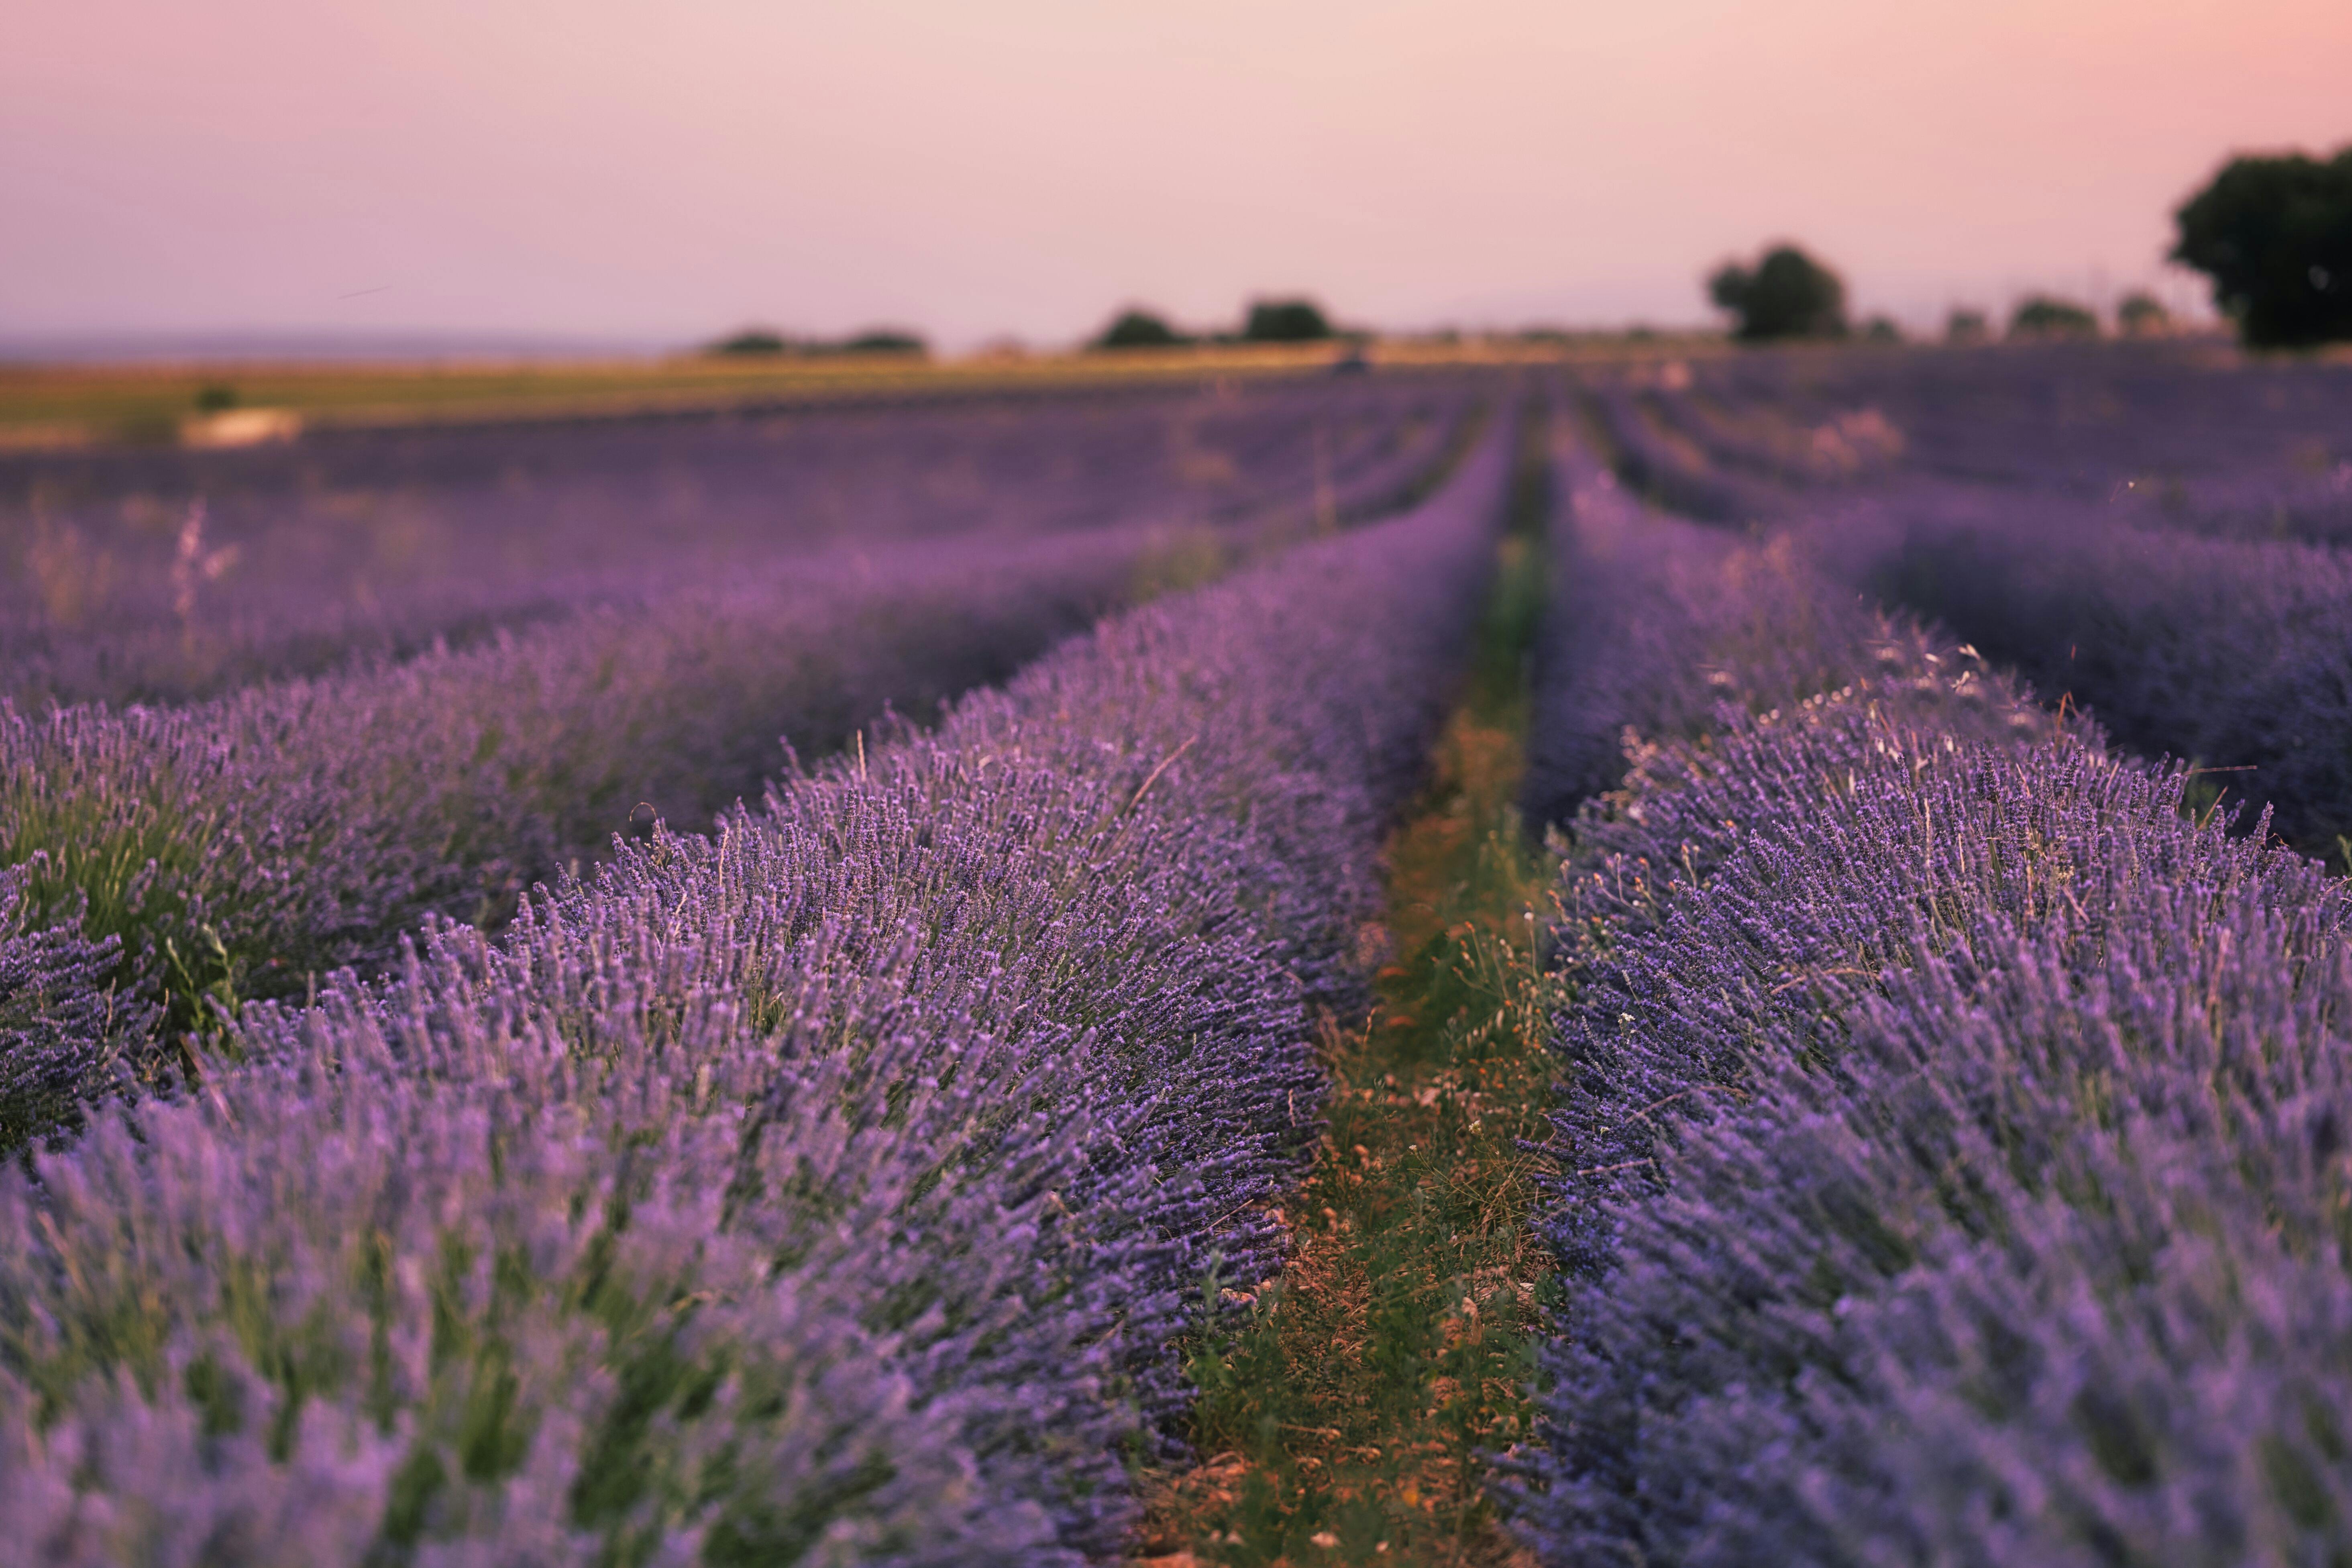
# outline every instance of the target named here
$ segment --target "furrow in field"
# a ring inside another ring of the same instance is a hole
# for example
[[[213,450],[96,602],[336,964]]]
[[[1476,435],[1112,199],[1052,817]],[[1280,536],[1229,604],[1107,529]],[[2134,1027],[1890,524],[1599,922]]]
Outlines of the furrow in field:
[[[1382,919],[1362,939],[1386,953],[1369,1023],[1326,1019],[1322,1064],[1331,1084],[1312,1167],[1270,1212],[1293,1246],[1277,1276],[1227,1272],[1219,1284],[1234,1314],[1192,1342],[1185,1365],[1197,1394],[1189,1426],[1193,1463],[1154,1479],[1129,1553],[1142,1563],[1501,1563],[1516,1560],[1482,1490],[1492,1451],[1527,1436],[1529,1330],[1546,1272],[1525,1220],[1535,1190],[1526,1142],[1539,1137],[1546,1067],[1530,920],[1546,871],[1516,812],[1527,712],[1523,664],[1544,595],[1545,415],[1532,410],[1523,428],[1516,527],[1501,542],[1495,590],[1475,645],[1470,682],[1437,747],[1433,780],[1387,840]]]

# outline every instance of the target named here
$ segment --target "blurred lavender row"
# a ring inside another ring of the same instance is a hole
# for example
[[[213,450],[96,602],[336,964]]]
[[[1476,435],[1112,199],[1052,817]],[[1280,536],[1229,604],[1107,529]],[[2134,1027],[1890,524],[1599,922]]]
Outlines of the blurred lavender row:
[[[841,566],[676,596],[650,613],[600,612],[373,672],[268,684],[180,710],[73,708],[38,718],[0,711],[0,840],[19,875],[8,942],[58,939],[110,942],[111,962],[85,971],[121,1024],[161,1026],[87,1040],[88,1069],[144,1078],[174,1066],[154,1050],[252,998],[299,996],[317,976],[347,964],[373,973],[427,912],[494,927],[528,887],[604,851],[615,832],[658,816],[698,826],[785,765],[784,735],[821,755],[897,702],[918,713],[953,692],[1002,677],[1127,596],[1148,538],[1118,530],[1006,548],[957,542],[877,553],[864,571]],[[9,1100],[0,1111],[10,1143],[56,1117],[55,1102]]]
[[[2352,367],[2320,358],[2243,357],[2221,343],[2191,341],[2019,347],[1956,353],[1759,353],[1687,365],[1688,391],[1659,402],[1804,440],[1865,412],[1899,435],[1908,471],[1956,482],[2061,495],[2163,525],[2244,537],[2347,538],[2352,531]]]
[[[1585,376],[1580,388],[1587,434],[1622,483],[1654,506],[1708,522],[1738,524],[1784,511],[1769,488],[1711,463],[1706,448],[1657,414],[1655,395],[1643,390],[1644,377],[1633,374]]]
[[[474,641],[588,607],[635,607],[747,572],[908,540],[990,539],[1004,543],[1147,522],[1199,550],[1237,525],[1259,531],[1281,512],[1300,532],[1342,513],[1380,509],[1440,466],[1476,401],[1476,385],[1456,375],[1347,383],[1294,381],[1071,395],[434,428],[317,431],[290,445],[224,451],[147,449],[0,456],[0,693],[21,705],[189,701],[260,679],[314,674]]]
[[[1852,591],[1813,570],[1801,541],[1786,533],[1748,539],[1685,521],[1645,504],[1601,458],[1601,438],[1591,424],[1570,420],[1559,429],[1553,452],[1555,511],[1549,547],[1554,581],[1531,674],[1535,698],[1525,798],[1528,819],[1538,824],[1569,824],[1581,802],[1616,786],[1624,772],[1629,727],[1638,738],[1696,732],[1710,725],[1722,704],[1766,709],[1842,685],[1864,657],[1864,642],[1882,636]]]
[[[1489,570],[1509,473],[1501,420],[1452,486],[1419,510],[1108,623],[923,731],[823,764],[701,838],[658,831],[586,879],[528,899],[503,939],[440,924],[385,985],[335,982],[312,1009],[250,1008],[237,1039],[247,1059],[188,1093],[106,1112],[71,1149],[37,1153],[0,1194],[0,1562],[1073,1563],[1114,1552],[1126,1513],[1121,1457],[1163,1451],[1181,1394],[1170,1338],[1221,1279],[1253,1283],[1278,1267],[1283,1231],[1265,1209],[1318,1124],[1312,1008],[1360,998],[1354,944],[1377,900],[1377,843],[1444,713]]]
[[[2342,1414],[2352,1390],[2352,1286],[2342,1220],[2352,1188],[2344,1128],[2352,1122],[2352,950],[2343,884],[2189,804],[2187,774],[2116,757],[2084,722],[2053,717],[1973,654],[1853,607],[1822,615],[1810,654],[1789,651],[1790,581],[1721,564],[1773,548],[1669,523],[1639,550],[1584,554],[1588,601],[1675,628],[1681,679],[1622,679],[1567,660],[1547,673],[1538,725],[1570,716],[1588,737],[1624,723],[1643,735],[1621,789],[1586,805],[1561,880],[1559,1168],[1543,1226],[1570,1285],[1548,1361],[1545,1432],[1507,1488],[1543,1561],[1715,1563],[2305,1563],[2352,1550]],[[1778,618],[1773,662],[1743,663],[1745,629]],[[1837,683],[1790,702],[1790,669],[1808,684],[1845,662]],[[1818,607],[1848,603],[1825,581],[1792,597]],[[1727,700],[1694,719],[1708,685]]]
[[[1824,549],[1842,553],[1862,580],[1948,625],[2049,691],[2087,706],[2119,742],[2147,754],[2170,753],[2215,771],[2205,776],[2236,799],[2274,811],[2274,828],[2300,849],[2345,864],[2352,821],[2352,557],[2309,542],[2194,537],[2087,513],[2079,504],[2033,496],[2002,497],[1920,483],[1828,523]]]
[[[1978,489],[1990,496],[2055,499],[2151,528],[2252,540],[2296,539],[2337,545],[2352,540],[2352,366],[2321,360],[2246,360],[2219,344],[2182,342],[2048,346],[1961,352],[1762,353],[1674,362],[1593,379],[1591,395],[1623,449],[1624,476],[1692,515],[1735,522],[1813,506],[1787,489],[1863,488],[1888,474]]]
[[[44,1053],[49,1067],[0,1097],[0,1142],[57,1121],[71,1095],[113,1077],[137,1082],[188,1065],[161,1048],[256,999],[297,996],[334,968],[381,969],[400,936],[430,912],[494,929],[527,888],[604,854],[614,834],[665,819],[698,828],[803,756],[822,757],[891,710],[923,717],[957,692],[996,681],[1107,612],[1288,546],[1307,521],[1278,510],[1200,542],[1142,521],[1006,540],[984,532],[736,570],[723,584],[677,590],[639,607],[590,609],[468,647],[331,677],[270,682],[181,710],[72,708],[37,718],[0,709],[0,844],[23,874],[0,944],[85,942],[107,951],[81,966],[77,1016],[105,1016],[107,1032]],[[1357,492],[1360,505],[1397,497],[1391,489]],[[1422,469],[1381,483],[1424,483]]]
[[[1664,503],[1708,520],[1803,526],[1813,553],[1858,587],[1939,620],[2053,697],[2088,706],[2119,742],[2141,752],[2189,758],[2232,797],[2274,810],[2277,830],[2304,852],[2343,858],[2352,848],[2352,570],[2337,548],[2352,512],[2352,367],[2326,364],[2204,365],[2168,345],[1841,358],[1790,356],[1685,370],[1685,388],[1613,392],[1620,441],[1643,408],[1651,426],[1674,426],[1677,441],[1650,440],[1629,468]]]

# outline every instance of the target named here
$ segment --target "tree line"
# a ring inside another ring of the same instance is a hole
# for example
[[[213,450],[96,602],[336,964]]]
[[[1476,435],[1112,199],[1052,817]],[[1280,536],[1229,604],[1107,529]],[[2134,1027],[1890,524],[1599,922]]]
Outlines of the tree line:
[[[2249,346],[2294,348],[2352,339],[2352,145],[2324,160],[2301,153],[2235,156],[2175,211],[2176,242],[2167,258],[2208,276],[2217,308]],[[1854,334],[1846,316],[1845,284],[1834,270],[1793,243],[1768,247],[1755,262],[1726,261],[1706,279],[1709,300],[1734,319],[1734,337],[1744,342],[1845,338]],[[2017,303],[2007,325],[2011,339],[2042,341],[2097,337],[2102,329],[2097,314],[2079,302],[2036,293]],[[2118,303],[2116,326],[2126,336],[2152,335],[2169,330],[2168,312],[2153,295],[2137,290]],[[1991,324],[1982,311],[1954,310],[1946,324],[1948,340],[1964,343],[1990,339]],[[1892,323],[1880,317],[1864,327],[1865,337],[1895,337]]]
[[[2352,339],[2352,145],[2325,159],[2301,153],[2235,156],[2175,211],[2176,240],[2167,258],[2208,277],[2217,308],[2250,346],[2294,348]],[[1734,338],[1751,342],[1809,339],[1899,342],[1901,331],[1885,315],[1851,322],[1844,281],[1834,269],[1794,243],[1768,245],[1754,261],[1727,260],[1706,277],[1707,298],[1732,319]],[[1348,337],[1312,299],[1295,296],[1252,300],[1236,328],[1194,331],[1178,327],[1165,313],[1136,304],[1121,309],[1086,345],[1098,351],[1163,349],[1199,343],[1298,343]],[[838,340],[794,339],[769,328],[755,326],[708,345],[709,352],[729,355],[927,354],[921,336],[898,328],[877,328]],[[2103,322],[2088,305],[2038,292],[2016,303],[2006,322],[2006,337],[2018,341],[2060,341],[2100,337]],[[2172,326],[2164,303],[2145,290],[2129,293],[2116,307],[2115,328],[2125,336],[2159,336]],[[1960,307],[1947,318],[1946,341],[1963,344],[1990,340],[1993,323],[1981,310]]]
[[[1087,345],[1097,350],[1170,348],[1202,342],[1291,343],[1327,341],[1341,335],[1318,303],[1307,298],[1259,299],[1249,303],[1238,331],[1190,333],[1177,328],[1160,312],[1134,305],[1121,310]]]

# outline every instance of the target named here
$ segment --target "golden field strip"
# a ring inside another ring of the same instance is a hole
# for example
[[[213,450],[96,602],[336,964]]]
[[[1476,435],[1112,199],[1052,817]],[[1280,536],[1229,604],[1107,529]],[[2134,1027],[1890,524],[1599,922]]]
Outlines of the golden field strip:
[[[140,364],[0,364],[0,451],[176,440],[199,415],[199,397],[210,388],[227,388],[238,409],[284,411],[305,427],[370,427],[705,411],[803,402],[1054,390],[1317,372],[1348,356],[1345,344],[1221,345],[1168,351],[979,356],[938,361],[891,355],[769,358],[702,355],[594,361],[451,360],[436,362],[317,363],[234,362]],[[1478,340],[1452,343],[1376,343],[1363,353],[1374,366],[1428,368],[1706,352],[1709,340],[1576,344]]]

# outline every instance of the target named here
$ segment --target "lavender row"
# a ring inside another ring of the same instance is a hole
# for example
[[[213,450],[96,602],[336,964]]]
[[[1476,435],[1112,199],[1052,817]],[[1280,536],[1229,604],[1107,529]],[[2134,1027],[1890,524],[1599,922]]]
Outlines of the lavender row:
[[[77,966],[5,984],[0,1006],[65,1021],[19,1044],[0,1037],[0,1136],[13,1145],[98,1083],[171,1070],[165,1044],[254,998],[299,996],[317,976],[346,965],[373,973],[427,913],[494,927],[527,888],[604,852],[614,833],[660,818],[698,826],[787,766],[788,743],[820,756],[897,705],[918,714],[954,693],[994,680],[1157,582],[1162,544],[1150,531],[1118,530],[1001,548],[976,542],[876,552],[862,562],[675,596],[647,614],[602,612],[378,671],[268,685],[178,710],[71,709],[36,718],[0,710],[0,839],[15,869],[0,922],[0,975],[44,944],[81,943]]]
[[[1374,908],[1377,840],[1442,713],[1491,561],[1508,458],[1498,435],[1421,511],[1116,620],[919,732],[795,779],[706,839],[657,833],[585,881],[530,900],[503,940],[442,926],[390,985],[338,985],[313,1010],[249,1014],[247,1062],[192,1095],[108,1114],[77,1144],[0,1182],[0,1561],[1074,1563],[1113,1552],[1127,1510],[1119,1459],[1160,1446],[1179,1390],[1171,1341],[1212,1275],[1253,1281],[1277,1266],[1281,1231],[1263,1210],[1315,1125],[1311,1005],[1355,994],[1355,923]]]
[[[121,451],[0,458],[0,693],[19,702],[184,701],[266,679],[327,672],[361,659],[409,657],[439,640],[458,646],[593,605],[625,609],[791,561],[916,539],[990,535],[1004,542],[1134,523],[1213,533],[1361,504],[1435,465],[1474,399],[1466,382],[1385,381],[898,407],[629,419],[476,429],[317,433],[292,446],[225,452]]]
[[[1949,353],[1752,356],[1697,365],[1693,397],[1723,402],[1747,414],[1822,423],[1858,409],[1873,410],[1904,436],[1906,468],[1922,477],[2071,500],[2144,524],[2227,537],[2302,539],[2341,545],[2352,533],[2352,367],[2315,361],[2247,360],[2216,344],[2157,342]]]
[[[68,710],[38,719],[0,712],[0,840],[27,873],[0,922],[0,955],[14,944],[81,941],[91,950],[74,984],[27,981],[0,993],[31,1014],[92,1017],[91,984],[115,997],[103,1035],[56,1029],[16,1052],[0,1091],[0,1140],[16,1142],[106,1075],[148,1078],[175,1066],[156,1049],[251,999],[300,994],[318,974],[349,964],[373,972],[427,912],[495,927],[526,888],[600,855],[615,832],[664,819],[698,826],[803,754],[821,756],[890,709],[923,715],[954,693],[997,680],[1109,609],[1215,574],[1237,560],[1287,546],[1294,533],[1279,517],[1255,532],[1239,523],[1209,539],[1141,525],[1005,543],[980,536],[739,574],[726,588],[676,593],[640,611],[601,610],[384,669],[257,688],[184,710]],[[1377,484],[1402,482],[1393,464],[1371,473]],[[1415,476],[1433,458],[1426,446],[1410,460]]]
[[[1738,474],[1717,470],[1696,443],[1654,417],[1646,399],[1623,375],[1591,379],[1583,387],[1583,405],[1594,442],[1605,452],[1616,475],[1628,487],[1664,508],[1714,523],[1741,523],[1775,514],[1775,498],[1769,489]]]
[[[1555,511],[1549,544],[1554,583],[1531,676],[1537,701],[1529,739],[1526,802],[1530,821],[1566,824],[1582,801],[1616,786],[1624,770],[1629,738],[1696,732],[1712,722],[1720,706],[1770,708],[1842,684],[1887,634],[1858,606],[1854,594],[1813,570],[1799,540],[1786,533],[1746,539],[1662,512],[1640,500],[1588,443],[1562,430],[1553,453]]]
[[[1843,556],[1861,580],[1942,621],[2050,691],[2088,705],[2118,741],[2138,751],[2195,759],[2231,796],[2274,810],[2276,830],[2307,853],[2339,856],[2352,818],[2352,565],[2338,552],[2305,543],[2197,538],[2122,523],[2058,499],[2000,497],[1925,483],[1907,486],[1823,525],[1824,549]]]
[[[1742,402],[1721,395],[1715,387],[1652,392],[1644,406],[1658,425],[1679,437],[1699,461],[1738,472],[1770,486],[1799,488],[1834,485],[1884,472],[1904,456],[1910,443],[1901,428],[1875,404],[1854,402],[1816,411],[1788,404]],[[1768,516],[1786,512],[1790,500],[1751,486],[1751,505]]]
[[[2141,752],[2191,758],[2233,797],[2274,810],[2276,829],[2305,852],[2339,857],[2352,830],[2352,686],[2347,679],[2343,649],[2352,646],[2352,571],[2336,550],[2302,541],[2200,536],[2175,526],[2150,526],[2150,505],[2083,499],[2055,472],[2034,483],[2021,470],[2001,485],[1953,483],[1915,451],[1897,464],[1842,483],[1817,475],[1805,485],[1784,484],[1753,510],[1799,527],[1812,552],[1861,589],[1938,620],[2049,693],[2090,706],[2119,742]],[[1924,403],[1940,384],[1942,356],[1925,355],[1910,394]],[[2044,363],[2039,354],[2017,357],[2014,378]],[[1884,395],[1907,384],[1890,375],[1866,385]],[[1986,397],[2002,384],[1982,372]]]
[[[2340,1409],[2352,1388],[2352,1296],[2341,1237],[2352,961],[2345,890],[2308,862],[2187,813],[2186,775],[2117,759],[2082,723],[2057,721],[1965,653],[1890,627],[1848,684],[1789,707],[1718,709],[1704,741],[1662,737],[1639,751],[1622,790],[1583,814],[1562,883],[1559,1171],[1544,1227],[1568,1278],[1541,1448],[1520,1458],[1515,1500],[1544,1560],[1858,1563],[2321,1562],[2347,1545]]]

